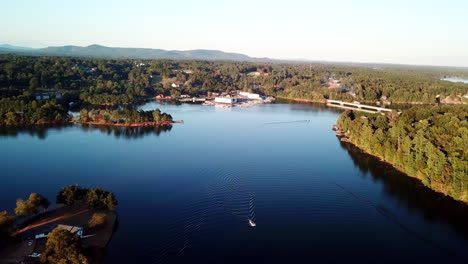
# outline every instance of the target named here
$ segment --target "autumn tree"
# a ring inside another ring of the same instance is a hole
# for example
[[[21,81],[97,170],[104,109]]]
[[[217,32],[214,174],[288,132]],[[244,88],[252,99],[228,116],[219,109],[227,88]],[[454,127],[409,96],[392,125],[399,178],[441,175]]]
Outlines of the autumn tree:
[[[113,193],[106,191],[101,188],[96,188],[94,189],[89,189],[86,196],[86,202],[89,207],[97,209],[100,208],[104,208],[108,210],[114,210],[118,204],[118,202]]]
[[[43,209],[45,210],[49,207],[50,203],[46,198],[39,194],[35,193],[31,193],[28,200],[18,199],[16,203],[15,214],[18,216],[26,216],[33,215],[38,213],[39,209]]]
[[[46,248],[41,257],[41,262],[45,263],[54,264],[89,264],[90,262],[89,258],[85,255],[81,243],[80,237],[66,230],[58,228],[56,228],[51,232],[49,233],[48,238],[46,244]]]
[[[2,211],[4,212],[0,212],[0,233],[3,232],[4,232],[9,229],[12,225],[13,224],[14,216],[10,213],[6,211]]]
[[[57,196],[57,203],[60,203],[65,204],[68,206],[72,206],[76,200],[80,200],[83,199],[86,192],[86,190],[78,186],[72,185],[71,185],[61,189],[61,190]]]
[[[106,225],[107,223],[107,215],[104,213],[94,213],[88,223],[90,228],[98,227],[102,227]]]

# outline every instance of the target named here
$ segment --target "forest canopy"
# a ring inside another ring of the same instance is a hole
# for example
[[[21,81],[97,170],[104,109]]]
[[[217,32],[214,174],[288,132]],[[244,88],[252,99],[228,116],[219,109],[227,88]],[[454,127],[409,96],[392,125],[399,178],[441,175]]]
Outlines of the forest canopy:
[[[419,103],[432,104],[438,102],[454,104],[468,103],[468,84],[439,80],[445,77],[468,77],[468,71],[460,68],[438,68],[434,67],[357,65],[306,63],[267,63],[220,61],[146,60],[79,58],[67,57],[43,57],[8,55],[0,55],[0,125],[20,125],[62,123],[70,120],[69,109],[78,110],[90,105],[106,106],[119,105],[134,106],[158,95],[175,99],[183,95],[191,97],[206,97],[215,93],[241,90],[258,93],[264,95],[323,102],[327,99],[333,99],[366,103]]]
[[[340,129],[345,131],[351,142],[366,152],[388,162],[410,176],[418,178],[427,186],[432,189],[452,197],[457,200],[468,202],[468,106],[464,105],[456,106],[416,107],[403,111],[399,116],[394,112],[386,115],[376,114],[367,114],[360,112],[344,112],[339,118],[337,124]]]

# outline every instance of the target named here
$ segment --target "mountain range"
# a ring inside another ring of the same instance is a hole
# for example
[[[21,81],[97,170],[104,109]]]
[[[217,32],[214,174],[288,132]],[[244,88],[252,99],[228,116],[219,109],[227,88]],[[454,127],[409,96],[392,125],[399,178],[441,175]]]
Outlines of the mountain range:
[[[145,48],[132,48],[110,47],[95,44],[83,47],[70,45],[64,46],[53,46],[37,49],[4,44],[0,46],[0,54],[17,54],[41,56],[62,56],[85,57],[114,58],[150,59],[168,59],[191,60],[221,60],[244,61],[261,61],[272,60],[267,58],[255,58],[239,53],[230,53],[217,50],[208,50],[202,49],[182,51]]]

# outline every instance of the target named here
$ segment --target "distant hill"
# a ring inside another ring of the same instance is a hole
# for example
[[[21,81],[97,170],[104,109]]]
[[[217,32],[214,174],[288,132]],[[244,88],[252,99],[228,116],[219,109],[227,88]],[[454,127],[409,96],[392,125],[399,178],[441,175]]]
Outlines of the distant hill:
[[[28,50],[34,50],[33,48],[27,47],[15,46],[7,44],[2,44],[1,46],[0,44],[0,49],[6,50],[4,49],[13,50],[23,50],[21,51]]]
[[[64,56],[87,57],[112,58],[125,58],[148,59],[180,59],[213,60],[253,61],[270,60],[265,58],[263,59],[250,57],[246,55],[237,53],[231,53],[215,50],[202,50],[204,49],[182,51],[144,48],[131,48],[109,47],[94,44],[86,47],[76,46],[53,46],[44,48],[36,49],[12,46],[12,45],[5,44],[0,46],[0,54],[10,53],[27,55],[50,56]]]

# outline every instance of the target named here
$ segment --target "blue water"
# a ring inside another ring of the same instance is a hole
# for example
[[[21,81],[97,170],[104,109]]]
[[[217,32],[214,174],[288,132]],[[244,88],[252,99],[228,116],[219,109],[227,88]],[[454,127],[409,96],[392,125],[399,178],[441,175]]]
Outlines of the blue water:
[[[331,129],[341,111],[317,105],[279,103],[246,108],[220,109],[198,105],[176,105],[148,103],[142,109],[158,108],[185,122],[166,130],[82,127],[77,125],[51,129],[3,132],[0,138],[0,166],[2,170],[2,184],[0,188],[0,209],[12,210],[18,197],[26,198],[29,193],[38,192],[53,200],[61,187],[76,183],[86,187],[102,187],[115,193],[119,201],[119,225],[107,250],[106,263],[143,263],[234,262],[251,263],[265,260],[274,262],[288,256],[286,263],[296,262],[305,258],[321,262],[358,260],[366,262],[375,261],[407,262],[412,261],[459,263],[468,261],[468,207],[428,190],[417,181],[403,175],[345,143],[340,143]],[[248,225],[249,218],[256,223],[256,228]]]

